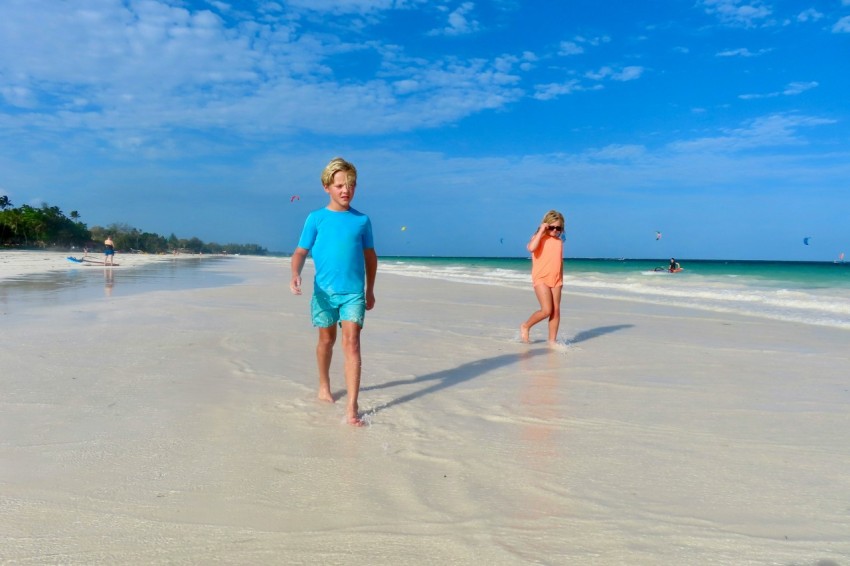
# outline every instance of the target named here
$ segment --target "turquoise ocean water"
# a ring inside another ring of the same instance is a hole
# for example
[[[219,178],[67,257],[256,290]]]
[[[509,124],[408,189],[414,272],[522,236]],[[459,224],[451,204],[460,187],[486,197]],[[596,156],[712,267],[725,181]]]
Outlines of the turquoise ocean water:
[[[674,274],[655,270],[667,267],[670,260],[592,259],[565,259],[565,293],[603,298],[632,300],[655,304],[683,306],[705,310],[755,316],[800,323],[850,329],[850,263],[814,262],[677,260],[685,270]],[[530,258],[380,257],[380,270],[405,276],[509,287],[530,289]]]

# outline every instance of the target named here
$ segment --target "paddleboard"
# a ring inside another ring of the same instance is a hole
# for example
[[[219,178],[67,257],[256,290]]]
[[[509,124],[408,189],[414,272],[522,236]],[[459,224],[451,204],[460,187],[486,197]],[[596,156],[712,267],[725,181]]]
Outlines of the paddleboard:
[[[80,262],[87,266],[98,266],[109,267],[118,266],[118,263],[108,264],[102,261],[95,260],[84,258]]]

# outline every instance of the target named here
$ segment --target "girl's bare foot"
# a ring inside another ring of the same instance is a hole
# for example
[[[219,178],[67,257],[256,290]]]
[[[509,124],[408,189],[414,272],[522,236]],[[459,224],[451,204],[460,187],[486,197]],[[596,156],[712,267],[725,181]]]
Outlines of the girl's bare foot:
[[[353,403],[349,403],[346,408],[347,416],[347,423],[352,426],[362,427],[366,423],[359,417],[359,407],[356,401]]]
[[[529,343],[529,328],[525,326],[525,324],[524,323],[520,325],[520,338],[523,343]]]
[[[328,389],[327,391],[323,390],[319,390],[317,397],[320,401],[331,403],[335,403],[335,399],[334,399],[332,394]]]

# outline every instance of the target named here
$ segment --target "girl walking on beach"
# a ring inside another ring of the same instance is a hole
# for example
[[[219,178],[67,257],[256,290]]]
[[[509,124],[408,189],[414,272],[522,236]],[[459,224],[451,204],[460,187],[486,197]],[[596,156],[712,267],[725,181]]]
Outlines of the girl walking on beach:
[[[530,330],[536,324],[548,318],[548,340],[551,345],[556,343],[560,320],[560,306],[563,282],[563,245],[562,236],[565,224],[563,215],[559,211],[551,210],[544,216],[541,224],[527,245],[527,249],[532,255],[532,282],[535,294],[540,304],[540,309],[530,315],[527,321],[520,325],[520,335],[522,342],[528,343]]]

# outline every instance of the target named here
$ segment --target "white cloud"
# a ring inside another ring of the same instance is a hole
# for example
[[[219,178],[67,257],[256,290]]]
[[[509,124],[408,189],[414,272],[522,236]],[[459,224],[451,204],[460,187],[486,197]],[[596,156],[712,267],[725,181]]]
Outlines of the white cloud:
[[[709,137],[674,143],[670,145],[672,150],[686,152],[731,152],[770,147],[802,145],[807,141],[798,133],[802,128],[834,124],[834,120],[819,118],[820,117],[777,114],[755,119],[740,128],[725,130],[724,135]]]
[[[28,108],[35,107],[37,102],[31,90],[25,86],[15,85],[10,85],[8,86],[0,86],[0,95],[9,105],[21,108]]]
[[[638,79],[644,73],[644,68],[640,66],[626,66],[620,71],[612,75],[612,80],[620,81],[624,82]]]
[[[759,94],[750,93],[738,95],[738,98],[742,100],[755,100],[767,98],[771,98],[779,96],[779,92],[771,92],[773,93]]]
[[[585,46],[595,47],[605,43],[609,43],[611,40],[610,35],[589,37],[578,35],[571,40],[562,41],[559,46],[558,56],[570,56],[585,53]]]
[[[286,5],[292,8],[332,14],[358,14],[362,15],[394,9],[405,9],[422,2],[421,0],[309,0],[287,0]],[[278,10],[282,9],[278,3],[268,2],[265,7]]]
[[[717,53],[716,56],[719,57],[753,57],[762,55],[771,51],[770,49],[762,49],[756,52],[752,52],[747,48],[738,48],[736,49],[728,49]]]
[[[795,96],[819,86],[819,83],[815,81],[811,81],[807,82],[793,82],[788,84],[783,90],[760,94],[747,94],[739,95],[739,98],[743,100],[750,100],[770,98],[774,98],[782,95],[787,96]]]
[[[519,68],[523,71],[529,71],[534,68],[535,65],[539,58],[532,52],[526,51],[520,57]]]
[[[531,69],[538,58],[531,52],[470,61],[450,58],[423,60],[407,56],[402,49],[353,36],[351,41],[318,31],[314,33],[298,26],[292,14],[247,16],[243,12],[227,22],[208,9],[194,12],[164,2],[91,0],[85,4],[53,2],[49,0],[8,0],[0,4],[0,96],[7,104],[30,110],[27,114],[0,114],[0,125],[12,131],[67,131],[104,138],[129,149],[157,138],[175,130],[227,129],[234,132],[264,135],[299,130],[320,132],[339,131],[339,122],[363,134],[438,126],[485,109],[500,108],[522,97],[518,72]],[[353,79],[345,74],[345,59],[365,51],[377,61],[375,71]],[[405,2],[343,2],[336,9],[368,11],[390,6],[396,9]],[[473,3],[467,2],[455,13],[467,18]],[[470,20],[454,19],[454,29],[469,28]]]
[[[757,25],[767,23],[766,20],[772,13],[772,9],[759,0],[702,0],[702,4],[708,14],[715,15],[722,23],[734,26],[753,27]]]
[[[561,56],[567,56],[581,54],[585,52],[584,48],[573,41],[561,41],[558,53]]]
[[[430,35],[441,35],[452,36],[465,35],[476,32],[480,29],[480,25],[478,21],[469,17],[475,7],[473,2],[464,2],[456,9],[449,13],[446,26],[440,29],[431,31]]]
[[[610,36],[605,35],[603,36],[588,37],[580,36],[576,36],[575,41],[579,43],[586,43],[593,46],[598,46],[604,43],[609,43],[611,40]]]
[[[599,70],[595,71],[589,71],[585,73],[585,77],[592,80],[600,81],[611,76],[614,72],[612,68],[608,66],[602,66]]]
[[[632,161],[646,157],[648,152],[645,146],[632,144],[631,145],[613,144],[597,150],[589,150],[584,155],[590,159],[606,161],[620,161],[625,162]]]
[[[811,22],[815,22],[823,18],[824,14],[820,12],[813,8],[809,8],[801,12],[797,15],[797,21],[802,23]]]
[[[413,93],[420,90],[421,86],[419,82],[415,80],[409,79],[405,79],[394,82],[393,85],[397,94],[402,95]]]
[[[590,71],[585,74],[586,78],[597,81],[601,81],[607,79],[624,82],[634,80],[638,78],[643,74],[644,68],[640,66],[627,66],[619,70],[616,70],[609,66],[603,66],[597,71]]]
[[[813,81],[807,82],[793,82],[788,84],[782,94],[791,96],[800,94],[806,91],[817,87],[819,82]]]
[[[850,33],[850,16],[845,16],[840,19],[836,22],[832,28],[833,33]]]
[[[574,92],[584,90],[578,80],[571,80],[563,83],[553,83],[536,86],[533,98],[542,101],[552,100],[561,96],[572,94]]]

